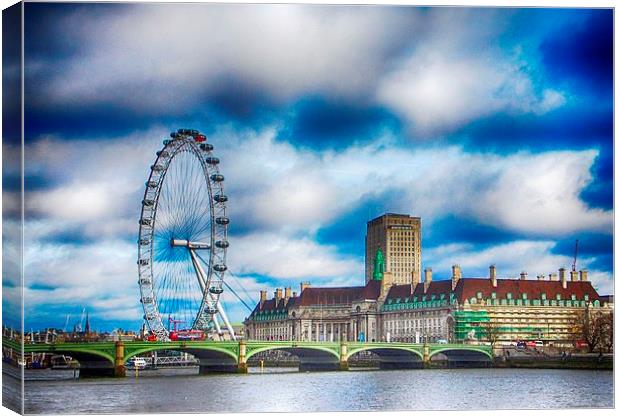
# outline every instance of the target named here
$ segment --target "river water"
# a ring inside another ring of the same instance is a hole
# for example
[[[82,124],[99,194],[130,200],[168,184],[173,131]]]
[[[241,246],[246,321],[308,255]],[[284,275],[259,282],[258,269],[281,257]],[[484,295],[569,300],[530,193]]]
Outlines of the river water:
[[[26,383],[26,396],[25,411],[29,413],[56,413],[209,412],[265,412],[417,410],[457,409],[462,410],[489,409],[582,408],[586,407],[603,408],[613,407],[613,371],[519,369],[450,369],[330,372],[303,373],[284,369],[269,369],[262,373],[252,368],[248,375],[231,374],[199,376],[153,377],[117,379],[103,378],[68,381],[34,381]],[[3,394],[10,394],[10,385],[4,375]]]

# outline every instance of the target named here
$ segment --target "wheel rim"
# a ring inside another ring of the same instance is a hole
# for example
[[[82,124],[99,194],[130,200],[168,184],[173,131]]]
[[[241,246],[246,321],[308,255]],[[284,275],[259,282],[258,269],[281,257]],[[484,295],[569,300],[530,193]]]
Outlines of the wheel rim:
[[[213,147],[205,143],[198,143],[192,135],[179,135],[172,140],[165,140],[163,149],[158,152],[146,185],[142,206],[138,244],[139,285],[145,320],[150,330],[159,340],[169,340],[169,319],[178,321],[181,328],[213,331],[214,320],[226,270],[227,231],[226,202],[223,187],[223,177],[219,171],[219,162],[212,153]],[[200,284],[187,247],[171,246],[171,239],[178,239],[209,244],[211,250],[197,254],[204,272],[204,290]]]

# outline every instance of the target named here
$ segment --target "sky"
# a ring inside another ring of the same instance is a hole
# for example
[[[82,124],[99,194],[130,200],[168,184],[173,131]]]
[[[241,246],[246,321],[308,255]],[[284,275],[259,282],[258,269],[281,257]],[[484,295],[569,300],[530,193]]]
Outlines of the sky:
[[[496,264],[499,277],[516,277],[523,269],[532,278],[572,265],[575,241],[579,239],[578,269],[587,268],[592,282],[602,295],[613,292],[613,13],[605,9],[420,8],[416,7],[194,4],[25,4],[25,155],[24,300],[26,330],[75,324],[86,307],[93,327],[103,330],[140,328],[142,320],[136,269],[138,224],[145,179],[164,138],[176,128],[196,128],[207,135],[221,161],[230,215],[228,265],[234,276],[227,281],[253,307],[262,289],[290,286],[296,291],[303,280],[318,286],[364,285],[364,238],[367,221],[388,211],[422,217],[422,267],[432,267],[434,280],[449,278],[451,264],[461,264],[464,277],[487,277],[489,264]],[[4,244],[9,253],[18,234],[18,169],[9,162],[19,159],[18,130],[5,125]],[[3,307],[6,324],[15,317],[19,292],[19,262],[5,253],[3,268]],[[249,311],[228,292],[223,301],[232,321],[241,322]],[[6,62],[3,69],[6,77],[19,73]]]

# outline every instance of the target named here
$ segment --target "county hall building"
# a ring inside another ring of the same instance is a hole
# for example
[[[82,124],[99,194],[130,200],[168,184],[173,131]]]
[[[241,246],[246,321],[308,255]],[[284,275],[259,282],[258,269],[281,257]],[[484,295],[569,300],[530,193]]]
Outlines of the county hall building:
[[[334,341],[341,340],[369,342],[379,341],[410,342],[461,342],[467,340],[486,340],[492,331],[498,344],[507,344],[516,340],[541,340],[549,345],[566,346],[573,344],[575,323],[585,311],[612,312],[613,305],[608,297],[601,297],[589,282],[587,270],[569,271],[562,268],[546,276],[540,275],[531,280],[524,271],[518,278],[500,278],[494,265],[490,265],[487,277],[463,277],[460,265],[454,265],[449,279],[433,280],[432,270],[427,267],[421,280],[421,218],[398,214],[386,214],[367,223],[365,285],[346,287],[313,287],[308,283],[301,283],[299,292],[292,292],[292,288],[277,289],[269,299],[266,291],[261,291],[259,302],[244,323],[246,338],[260,340]]]

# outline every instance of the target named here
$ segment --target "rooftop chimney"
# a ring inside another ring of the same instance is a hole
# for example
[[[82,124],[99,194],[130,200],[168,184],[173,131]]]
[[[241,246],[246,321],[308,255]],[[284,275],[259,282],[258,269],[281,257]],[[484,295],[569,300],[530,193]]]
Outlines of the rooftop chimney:
[[[566,289],[567,287],[566,271],[565,268],[560,268],[559,271],[560,280],[563,288]]]
[[[282,289],[278,287],[274,293],[274,297],[276,300],[277,303],[282,297]]]
[[[578,281],[578,272],[574,270],[573,269],[570,273],[570,280],[573,282]]]
[[[432,268],[425,268],[424,273],[424,292],[425,294],[429,287],[432,280]]]
[[[285,287],[284,298],[285,296],[285,301],[289,301],[288,300],[291,296],[291,287],[287,287],[286,289]]]
[[[493,287],[497,287],[496,268],[496,266],[495,265],[491,265],[489,268],[489,277],[491,281]]]
[[[526,280],[527,278],[527,272],[523,271],[520,274],[520,280]]]
[[[415,270],[414,269],[411,273],[411,281],[412,287],[414,290],[416,286],[420,283],[420,279],[418,274],[417,274]]]
[[[460,265],[456,264],[452,266],[452,290],[454,290],[457,284],[461,277],[461,270]]]
[[[549,276],[549,280],[552,281],[557,281],[558,279],[558,277],[556,273],[550,273]]]
[[[543,281],[545,277],[543,274],[539,274],[537,277],[538,282],[539,281]]]
[[[267,291],[265,290],[261,290],[260,293],[260,308],[262,309],[263,306],[267,298]]]
[[[587,277],[588,271],[584,269],[582,271],[581,269],[579,273],[580,277],[580,281],[584,282],[587,281],[588,281],[588,275]]]
[[[292,295],[293,298],[297,297],[297,292],[293,292]]]
[[[304,289],[310,287],[310,282],[301,282],[300,285],[300,297],[303,293]]]

